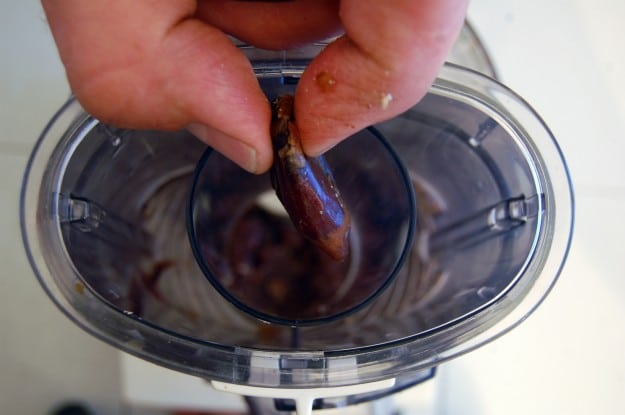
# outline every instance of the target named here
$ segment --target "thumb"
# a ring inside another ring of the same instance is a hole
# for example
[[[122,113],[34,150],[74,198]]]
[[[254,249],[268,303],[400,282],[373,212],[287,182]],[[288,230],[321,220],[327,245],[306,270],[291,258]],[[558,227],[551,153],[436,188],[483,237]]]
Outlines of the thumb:
[[[103,121],[121,127],[132,128],[174,130],[186,127],[200,138],[248,170],[256,173],[269,169],[272,159],[269,131],[270,111],[269,104],[254,75],[250,63],[222,32],[194,17],[195,2],[160,0],[141,2],[130,0],[118,0],[114,2],[103,0],[66,0],[62,2],[45,0],[43,4],[74,94],[88,112]]]

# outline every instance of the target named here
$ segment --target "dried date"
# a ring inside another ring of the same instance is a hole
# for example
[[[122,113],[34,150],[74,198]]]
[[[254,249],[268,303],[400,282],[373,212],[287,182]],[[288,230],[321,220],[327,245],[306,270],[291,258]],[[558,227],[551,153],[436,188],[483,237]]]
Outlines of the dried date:
[[[344,260],[349,252],[349,236],[351,224],[350,215],[344,206],[332,174],[323,156],[313,158],[305,155],[302,148],[298,130],[293,117],[293,96],[284,95],[277,98],[272,104],[273,113],[271,126],[274,154],[274,163],[270,172],[272,184],[281,202],[285,208],[297,230],[304,236],[336,260]]]

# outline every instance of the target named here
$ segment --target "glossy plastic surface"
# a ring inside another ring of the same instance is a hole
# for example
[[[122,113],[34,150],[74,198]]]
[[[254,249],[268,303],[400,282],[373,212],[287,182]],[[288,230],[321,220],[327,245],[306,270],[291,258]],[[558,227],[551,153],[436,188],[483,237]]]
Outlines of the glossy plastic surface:
[[[341,196],[342,202],[351,217],[350,252],[344,260],[335,260],[301,236],[294,226],[272,188],[270,174],[252,175],[210,148],[200,160],[195,172],[188,209],[188,230],[194,255],[206,277],[222,295],[240,309],[265,321],[290,326],[321,324],[346,317],[367,305],[389,285],[400,270],[412,247],[416,218],[414,193],[408,173],[390,144],[373,127],[360,132],[334,148],[324,156]]]
[[[207,283],[193,257],[186,234],[185,207],[198,155],[206,149],[186,132],[172,133],[118,130],[95,121],[73,101],[68,102],[44,131],[29,161],[21,196],[21,221],[25,246],[31,263],[43,287],[62,310],[81,327],[121,349],[161,365],[214,380],[235,384],[277,387],[329,387],[406,376],[473,349],[513,328],[538,306],[556,280],[568,250],[573,220],[572,194],[566,167],[553,137],[537,115],[522,99],[498,82],[466,69],[447,65],[425,99],[403,115],[377,126],[407,167],[416,195],[419,214],[415,246],[391,286],[368,306],[349,317],[327,324],[296,329],[262,322],[235,308]],[[258,61],[258,77],[267,89],[277,91],[287,87],[302,69],[305,61]]]

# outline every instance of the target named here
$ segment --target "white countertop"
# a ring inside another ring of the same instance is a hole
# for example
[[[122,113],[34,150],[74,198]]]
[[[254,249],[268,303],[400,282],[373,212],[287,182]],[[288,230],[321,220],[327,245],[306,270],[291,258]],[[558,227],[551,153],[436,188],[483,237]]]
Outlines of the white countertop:
[[[557,286],[539,309],[521,326],[492,343],[440,367],[435,380],[415,395],[427,396],[430,404],[412,409],[410,414],[589,414],[625,414],[625,323],[625,257],[621,240],[625,226],[619,215],[625,210],[625,165],[622,161],[625,146],[625,49],[620,45],[625,37],[625,3],[619,0],[537,1],[473,0],[468,16],[491,54],[503,82],[527,99],[550,126],[568,161],[576,191],[576,230],[569,258]],[[26,158],[42,127],[70,93],[38,2],[0,0],[0,50],[3,62],[0,71],[0,193],[1,225],[0,336],[0,413],[39,414],[65,399],[84,399],[100,414],[128,412],[128,401],[140,398],[127,373],[134,363],[78,329],[53,306],[39,286],[24,257],[18,222],[18,192]],[[161,370],[174,400],[183,396],[175,391],[179,376]],[[139,368],[130,377],[142,376]],[[410,395],[400,400],[410,402]]]

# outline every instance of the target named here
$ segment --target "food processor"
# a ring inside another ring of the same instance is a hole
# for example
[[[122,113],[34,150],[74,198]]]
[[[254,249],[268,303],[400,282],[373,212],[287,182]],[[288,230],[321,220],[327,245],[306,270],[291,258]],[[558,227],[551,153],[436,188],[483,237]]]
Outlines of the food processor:
[[[262,308],[268,301],[232,295],[228,260],[212,262],[218,272],[202,263],[206,250],[200,246],[217,232],[214,227],[196,226],[196,221],[236,205],[251,192],[258,196],[250,206],[266,213],[275,208],[262,197],[264,185],[234,171],[227,186],[220,179],[206,187],[204,172],[210,157],[219,157],[186,131],[171,132],[128,130],[98,122],[71,98],[52,119],[38,141],[29,160],[23,182],[20,212],[24,244],[31,266],[48,295],[71,320],[91,334],[117,348],[147,361],[208,380],[217,389],[252,397],[261,412],[310,414],[314,409],[333,408],[370,401],[407,388],[433,376],[436,366],[497,338],[519,324],[541,303],[556,281],[568,251],[573,221],[573,196],[568,172],[558,145],[541,119],[524,100],[496,80],[486,54],[470,53],[488,74],[447,63],[423,100],[404,113],[364,133],[371,144],[361,145],[353,136],[327,154],[339,166],[351,162],[342,155],[377,147],[374,155],[355,157],[366,172],[344,185],[355,202],[379,203],[375,209],[363,209],[363,221],[385,212],[381,227],[359,234],[359,241],[376,234],[377,247],[355,262],[372,267],[393,250],[382,273],[369,284],[361,284],[369,272],[342,279],[336,291],[354,302],[325,302],[317,295],[313,315],[284,315],[284,309]],[[268,97],[291,91],[310,60],[325,44],[284,52],[263,51],[238,43],[252,63],[258,79]],[[379,155],[387,157],[397,171],[366,169],[366,161],[375,161]],[[466,25],[455,53],[477,40]],[[222,212],[215,223],[224,225],[224,236],[233,229]],[[224,205],[224,189],[230,189],[235,204]],[[223,250],[215,258],[226,259]]]

